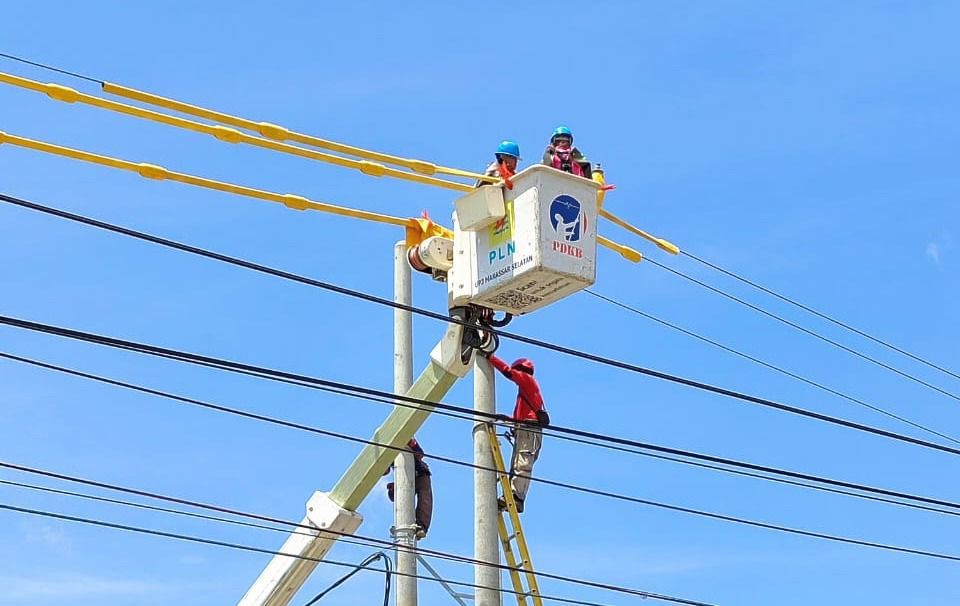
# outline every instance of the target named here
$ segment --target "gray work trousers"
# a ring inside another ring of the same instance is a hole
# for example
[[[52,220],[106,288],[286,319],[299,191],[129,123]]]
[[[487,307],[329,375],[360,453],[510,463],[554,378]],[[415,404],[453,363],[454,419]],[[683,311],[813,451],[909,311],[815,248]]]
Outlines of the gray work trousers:
[[[540,453],[542,442],[542,428],[537,425],[517,423],[513,428],[514,438],[514,445],[511,463],[511,483],[512,489],[517,498],[524,501],[527,493],[534,464]]]

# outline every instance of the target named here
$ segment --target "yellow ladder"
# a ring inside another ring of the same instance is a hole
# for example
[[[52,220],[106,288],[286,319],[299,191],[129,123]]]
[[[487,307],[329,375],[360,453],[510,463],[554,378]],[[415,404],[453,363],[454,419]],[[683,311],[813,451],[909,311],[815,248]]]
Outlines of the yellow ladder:
[[[510,575],[519,606],[528,606],[527,598],[531,598],[534,606],[542,606],[539,589],[511,487],[509,472],[505,467],[495,426],[487,423],[486,428],[504,499],[507,506],[506,511],[500,513],[498,521],[499,535],[507,563],[510,569]],[[525,589],[523,582],[525,578],[527,585]],[[519,574],[522,569],[523,575]]]

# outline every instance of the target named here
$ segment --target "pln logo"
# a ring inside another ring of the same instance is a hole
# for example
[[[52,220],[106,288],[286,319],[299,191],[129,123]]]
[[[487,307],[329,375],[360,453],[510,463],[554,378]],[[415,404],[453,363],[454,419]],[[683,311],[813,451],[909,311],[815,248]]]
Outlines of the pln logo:
[[[514,201],[508,199],[505,203],[506,215],[488,228],[488,234],[490,250],[488,252],[488,263],[492,265],[498,261],[502,261],[513,255],[516,251],[516,243],[513,238],[513,227],[515,222]]]
[[[513,226],[515,221],[514,200],[507,200],[505,203],[505,216],[496,222],[488,228],[488,234],[490,245],[496,247],[510,242],[513,238]]]
[[[575,242],[579,241],[588,228],[588,220],[586,214],[582,212],[580,203],[574,197],[564,194],[555,198],[550,205],[550,220],[558,239],[567,242]]]

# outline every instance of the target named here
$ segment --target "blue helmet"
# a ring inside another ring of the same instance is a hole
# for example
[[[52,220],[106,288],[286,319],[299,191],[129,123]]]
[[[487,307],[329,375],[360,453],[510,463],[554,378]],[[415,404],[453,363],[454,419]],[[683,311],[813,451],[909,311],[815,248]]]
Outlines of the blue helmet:
[[[568,127],[564,126],[558,126],[553,132],[551,138],[551,143],[555,141],[558,136],[565,136],[569,137],[572,143],[573,138],[572,131]]]
[[[520,158],[520,150],[518,144],[511,140],[504,140],[498,145],[496,153],[498,155],[504,155],[511,156],[518,159]]]

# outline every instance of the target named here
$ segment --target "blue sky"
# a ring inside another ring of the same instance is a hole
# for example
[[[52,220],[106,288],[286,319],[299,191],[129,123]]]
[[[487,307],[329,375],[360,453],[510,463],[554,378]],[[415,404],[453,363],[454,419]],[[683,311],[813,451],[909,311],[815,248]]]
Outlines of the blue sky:
[[[537,159],[552,127],[565,122],[618,188],[607,200],[614,211],[690,250],[936,361],[956,369],[958,272],[957,221],[960,78],[955,5],[947,2],[755,3],[748,2],[484,4],[482,8],[357,2],[345,7],[300,3],[91,3],[6,4],[0,11],[5,30],[1,51],[360,146],[480,170],[501,138],[515,137],[528,161]],[[392,387],[392,311],[2,205],[0,211],[2,313],[385,389]],[[252,423],[3,361],[0,436],[2,459],[296,520],[312,490],[330,488],[358,450],[354,445]],[[722,604],[956,604],[958,564],[785,535],[533,485],[523,521],[540,568]],[[555,423],[955,500],[957,462],[933,453],[506,342],[501,355],[533,357]],[[392,246],[398,230],[171,184],[2,145],[0,152],[0,191],[385,296],[392,292]],[[265,557],[1,513],[0,604],[232,604],[266,563]],[[395,214],[450,217],[450,192],[383,179],[151,124],[2,86],[0,130],[230,181]],[[768,522],[954,553],[959,535],[952,519],[548,440],[537,475]],[[634,266],[603,250],[595,290],[940,430],[960,435],[957,403],[694,287],[649,264]],[[514,323],[518,332],[898,431],[900,425],[581,294]],[[368,436],[386,414],[384,407],[3,328],[2,350],[361,436]],[[283,537],[0,488],[0,501],[276,548]],[[434,463],[437,509],[428,547],[462,553],[472,551],[470,470]],[[960,384],[766,300],[717,275],[634,241],[649,256],[764,304],[956,393]],[[470,459],[470,426],[460,421],[432,417],[418,436],[428,452]],[[393,510],[380,489],[363,506],[363,534],[387,538]],[[377,599],[380,577],[363,575],[324,601],[349,605]],[[637,601],[545,581],[543,591],[622,605]],[[443,327],[429,319],[415,321],[419,369]],[[417,305],[442,310],[444,289],[422,278],[415,283]],[[82,83],[4,61],[1,70],[97,92]],[[321,567],[299,598],[303,603],[341,571]],[[330,557],[357,562],[370,550],[339,544]],[[472,390],[468,378],[446,400],[469,406]],[[440,563],[445,576],[470,581],[472,569]],[[425,604],[449,599],[429,584],[421,584]],[[510,409],[514,392],[501,382],[499,409]],[[628,242],[629,237],[606,225],[605,234]]]

